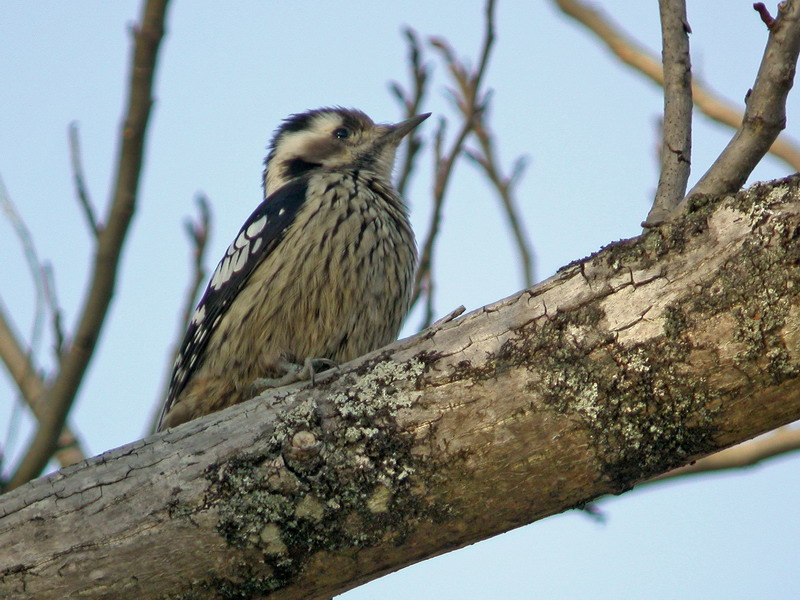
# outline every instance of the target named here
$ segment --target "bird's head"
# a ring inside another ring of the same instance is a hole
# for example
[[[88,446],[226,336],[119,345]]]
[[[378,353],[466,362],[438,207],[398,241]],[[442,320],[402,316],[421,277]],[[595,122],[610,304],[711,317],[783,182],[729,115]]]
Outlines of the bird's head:
[[[430,113],[419,115],[395,124],[376,124],[360,110],[337,108],[318,109],[293,115],[286,119],[274,134],[265,163],[264,178],[265,197],[270,195],[286,183],[315,169],[327,169],[331,170],[354,168],[370,171],[389,183],[393,167],[396,149],[404,137],[430,115]]]

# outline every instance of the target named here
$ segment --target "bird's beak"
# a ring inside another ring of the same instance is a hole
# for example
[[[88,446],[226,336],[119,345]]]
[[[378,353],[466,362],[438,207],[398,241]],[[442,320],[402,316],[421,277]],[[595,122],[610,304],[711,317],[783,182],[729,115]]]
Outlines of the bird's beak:
[[[388,131],[385,135],[385,139],[396,144],[399,144],[401,140],[421,123],[429,117],[432,113],[425,113],[413,117],[390,126]]]

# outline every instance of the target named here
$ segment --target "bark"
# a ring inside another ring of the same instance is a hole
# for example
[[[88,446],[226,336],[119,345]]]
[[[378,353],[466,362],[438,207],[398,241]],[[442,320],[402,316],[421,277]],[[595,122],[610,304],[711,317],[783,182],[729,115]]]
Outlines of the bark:
[[[250,598],[327,598],[379,575],[610,494],[620,493],[661,473],[800,418],[800,176],[720,199],[696,197],[687,216],[632,240],[615,243],[587,259],[573,263],[542,284],[360,359],[311,386],[294,386],[110,452],[14,490],[0,501],[0,598]]]

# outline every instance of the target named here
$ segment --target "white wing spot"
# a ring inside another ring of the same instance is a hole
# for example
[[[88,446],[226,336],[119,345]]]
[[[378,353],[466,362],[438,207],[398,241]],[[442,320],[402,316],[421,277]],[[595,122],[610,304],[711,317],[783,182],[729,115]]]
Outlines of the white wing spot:
[[[251,224],[246,231],[247,236],[251,239],[259,234],[260,234],[267,222],[266,214]]]
[[[251,253],[255,254],[258,249],[260,246],[263,240],[263,238],[259,237],[254,240],[251,250]]]
[[[219,288],[223,282],[221,278],[222,261],[217,266],[211,279],[210,286],[215,289],[219,289]]]
[[[248,243],[247,235],[247,231],[242,231],[236,239],[234,243],[234,244],[236,248],[241,248]]]
[[[285,208],[281,208],[278,213],[279,216],[282,216],[285,212]]]
[[[248,255],[248,248],[246,245],[244,248],[240,249],[234,260],[235,260],[235,264],[233,266],[233,271],[240,271],[245,265],[247,261]]]
[[[204,320],[206,312],[204,307],[206,306],[202,305],[198,306],[194,312],[191,323],[198,325]]]
[[[220,274],[220,285],[224,284],[230,279],[231,275],[231,270],[232,260],[230,256],[226,256],[221,265]]]

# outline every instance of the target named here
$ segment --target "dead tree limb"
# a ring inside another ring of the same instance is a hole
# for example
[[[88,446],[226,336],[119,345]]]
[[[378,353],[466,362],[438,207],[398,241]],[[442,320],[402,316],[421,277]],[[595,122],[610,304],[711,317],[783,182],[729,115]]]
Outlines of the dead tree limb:
[[[144,600],[182,594],[185,598],[328,598],[386,572],[629,488],[696,459],[800,418],[800,175],[719,200],[694,203],[685,217],[569,265],[540,285],[359,359],[316,383],[295,385],[105,454],[15,490],[0,499],[0,596],[7,599],[107,598]]]

